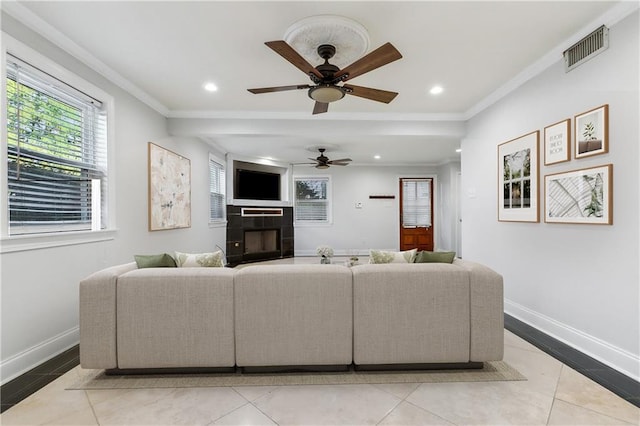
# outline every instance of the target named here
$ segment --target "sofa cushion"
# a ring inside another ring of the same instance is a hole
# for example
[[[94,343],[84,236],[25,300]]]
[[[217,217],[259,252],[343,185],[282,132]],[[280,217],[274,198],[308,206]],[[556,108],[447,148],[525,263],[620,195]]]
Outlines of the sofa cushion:
[[[161,254],[151,255],[134,255],[134,258],[137,265],[138,269],[146,268],[161,267],[177,267],[176,263],[173,257],[166,253]]]
[[[224,267],[223,256],[224,258],[223,252],[219,250],[211,253],[194,253],[196,254],[189,253],[175,252],[176,263],[178,267]]]
[[[452,263],[455,257],[456,252],[441,252],[425,251],[421,251],[417,253],[415,258],[414,263]]]
[[[370,258],[369,263],[375,264],[396,263],[413,263],[418,249],[413,249],[411,250],[398,252],[375,250],[370,250]]]

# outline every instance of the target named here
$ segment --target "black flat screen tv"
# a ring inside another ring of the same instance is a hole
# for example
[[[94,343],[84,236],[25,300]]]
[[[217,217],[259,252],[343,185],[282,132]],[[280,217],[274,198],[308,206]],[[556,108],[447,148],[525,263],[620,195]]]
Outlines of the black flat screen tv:
[[[274,173],[242,169],[236,169],[234,185],[234,199],[281,201],[280,186],[280,174]]]

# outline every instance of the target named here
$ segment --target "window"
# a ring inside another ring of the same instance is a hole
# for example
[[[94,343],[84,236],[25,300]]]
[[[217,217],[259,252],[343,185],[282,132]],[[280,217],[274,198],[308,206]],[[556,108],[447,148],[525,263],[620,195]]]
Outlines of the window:
[[[6,118],[7,132],[8,235],[14,235],[87,230],[96,231],[106,228],[107,172],[107,115],[103,103],[7,53],[7,75],[6,82],[7,104]]]
[[[210,181],[210,209],[209,222],[220,222],[226,220],[225,213],[225,170],[223,165],[219,162],[210,154],[209,159]]]
[[[295,221],[299,223],[330,223],[330,199],[329,195],[330,185],[330,177],[315,177],[313,178],[295,178],[295,205],[294,207]]]
[[[402,223],[403,227],[428,227],[432,226],[431,209],[431,193],[432,179],[402,179]]]

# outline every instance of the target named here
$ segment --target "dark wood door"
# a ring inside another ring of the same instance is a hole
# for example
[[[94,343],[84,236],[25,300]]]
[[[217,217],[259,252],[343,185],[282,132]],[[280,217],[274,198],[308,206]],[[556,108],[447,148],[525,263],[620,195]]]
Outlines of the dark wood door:
[[[433,231],[434,227],[433,218],[433,180],[429,178],[400,178],[400,250],[409,250],[415,248],[422,250],[432,251],[434,247],[433,238]]]

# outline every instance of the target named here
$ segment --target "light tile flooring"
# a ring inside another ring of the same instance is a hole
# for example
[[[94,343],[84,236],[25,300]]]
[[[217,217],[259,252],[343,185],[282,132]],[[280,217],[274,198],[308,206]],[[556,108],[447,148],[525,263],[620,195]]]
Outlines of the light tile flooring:
[[[640,409],[568,367],[510,332],[505,331],[505,360],[527,377],[528,381],[508,382],[406,384],[374,385],[336,385],[120,390],[65,390],[79,378],[79,366],[0,415],[0,425],[24,424],[91,425],[274,425],[363,425],[367,424],[396,425],[639,425]]]

